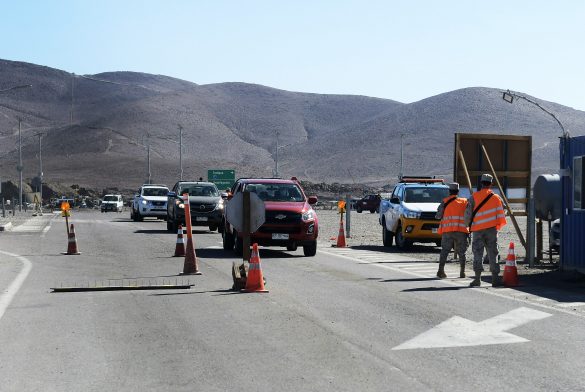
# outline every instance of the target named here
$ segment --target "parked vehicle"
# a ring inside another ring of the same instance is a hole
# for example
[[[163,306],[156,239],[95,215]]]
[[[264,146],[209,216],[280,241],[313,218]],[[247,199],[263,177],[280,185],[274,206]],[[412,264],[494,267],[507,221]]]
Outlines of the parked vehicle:
[[[382,237],[384,246],[391,246],[394,238],[396,246],[401,249],[409,248],[415,242],[434,242],[440,247],[441,236],[438,232],[439,220],[435,218],[440,202],[449,195],[448,187],[441,179],[418,178],[404,178],[395,187],[389,200],[383,200],[380,206],[379,222],[382,226]]]
[[[358,214],[365,210],[371,213],[375,213],[379,212],[379,208],[381,200],[380,195],[376,194],[369,194],[358,200],[355,205],[355,209]]]
[[[167,208],[166,212],[167,230],[171,232],[177,232],[179,224],[185,225],[185,204],[181,196],[186,193],[189,195],[189,205],[191,216],[191,224],[194,226],[208,226],[210,231],[218,230],[222,222],[224,203],[215,184],[210,182],[196,181],[182,181],[176,183],[167,196]]]
[[[285,247],[290,251],[294,251],[301,245],[305,256],[315,256],[317,248],[318,226],[318,220],[317,215],[312,206],[317,203],[317,196],[307,197],[297,179],[293,177],[289,180],[279,179],[238,179],[230,191],[232,195],[246,191],[255,192],[265,205],[265,223],[256,231],[250,235],[250,242],[265,246],[280,246]],[[241,255],[243,246],[243,237],[225,218],[222,225],[223,245],[224,249],[234,249],[237,255]]]
[[[104,213],[109,211],[118,212],[122,212],[123,208],[123,200],[121,195],[109,194],[104,196],[101,205],[101,212]]]
[[[167,200],[169,189],[164,185],[144,184],[146,185],[141,186],[138,192],[133,199],[130,216],[135,221],[141,221],[146,217],[155,217],[158,219],[166,219],[167,211]]]

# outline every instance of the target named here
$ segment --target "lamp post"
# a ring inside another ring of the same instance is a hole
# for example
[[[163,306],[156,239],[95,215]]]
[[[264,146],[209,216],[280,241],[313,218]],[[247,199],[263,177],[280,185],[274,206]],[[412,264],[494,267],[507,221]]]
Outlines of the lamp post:
[[[562,131],[562,137],[569,137],[569,132],[565,128],[559,119],[551,112],[542,106],[537,102],[525,96],[516,93],[509,90],[502,92],[502,96],[503,100],[511,104],[512,104],[515,98],[522,99],[536,106],[543,111],[552,117],[557,123],[560,127]]]
[[[283,145],[279,145],[279,133],[280,132],[276,131],[276,138],[275,155],[274,153],[275,159],[274,177],[279,177],[279,160],[278,153],[280,149],[294,145],[297,145],[302,143],[305,141],[295,143],[291,143]]]

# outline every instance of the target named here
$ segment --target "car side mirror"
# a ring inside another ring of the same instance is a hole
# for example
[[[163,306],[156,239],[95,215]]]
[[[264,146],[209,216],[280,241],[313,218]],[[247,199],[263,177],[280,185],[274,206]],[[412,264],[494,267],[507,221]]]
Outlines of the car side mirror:
[[[174,192],[168,192],[167,195],[167,197],[172,198],[176,198],[177,196],[178,195]]]
[[[397,197],[392,197],[390,200],[391,203],[394,204],[400,204],[400,199]]]
[[[233,194],[230,192],[228,192],[227,195],[226,199],[229,200],[231,200],[233,198]]]
[[[222,199],[226,200],[228,197],[228,193],[226,192],[222,192],[220,195]]]
[[[316,204],[318,200],[317,196],[309,196],[308,201],[309,204],[312,205]]]

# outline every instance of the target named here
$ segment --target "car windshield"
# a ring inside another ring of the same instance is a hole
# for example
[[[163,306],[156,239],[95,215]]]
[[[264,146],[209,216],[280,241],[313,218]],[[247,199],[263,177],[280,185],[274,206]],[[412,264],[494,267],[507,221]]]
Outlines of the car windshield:
[[[168,190],[169,189],[163,188],[144,188],[143,191],[143,196],[167,196]]]
[[[407,187],[405,193],[404,202],[413,203],[440,203],[443,199],[449,195],[448,188],[430,187]]]
[[[106,201],[116,201],[118,200],[117,196],[109,195],[107,196],[105,196],[103,200]]]
[[[191,196],[202,196],[219,197],[219,193],[216,187],[211,185],[203,185],[184,185],[180,190],[179,195],[183,195],[183,194],[187,193]]]
[[[300,202],[304,201],[304,197],[298,186],[294,184],[262,184],[250,183],[246,185],[246,190],[256,193],[262,201],[285,201]]]

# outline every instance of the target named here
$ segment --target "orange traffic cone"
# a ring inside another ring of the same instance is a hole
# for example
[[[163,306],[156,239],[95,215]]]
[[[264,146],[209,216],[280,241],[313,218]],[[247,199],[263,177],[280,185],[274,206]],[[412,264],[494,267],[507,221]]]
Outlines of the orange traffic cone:
[[[184,263],[184,268],[181,274],[186,275],[199,275],[203,274],[199,271],[198,264],[198,260],[196,256],[192,237],[188,235],[187,238],[186,251]]]
[[[508,287],[513,287],[518,286],[519,282],[518,277],[515,252],[514,247],[514,243],[510,242],[508,255],[506,260],[506,264],[504,269],[503,280],[504,285]]]
[[[183,230],[182,225],[179,225],[178,230],[176,244],[175,252],[173,257],[183,257],[186,255],[185,248],[185,243],[183,235]]]
[[[265,293],[270,292],[264,288],[264,280],[262,272],[261,267],[258,249],[258,244],[254,242],[249,264],[249,268],[245,288],[241,291],[248,292],[260,292]]]
[[[339,233],[337,239],[336,247],[341,248],[347,247],[346,246],[345,236],[344,232],[343,223],[343,219],[340,220],[340,224]]]
[[[81,254],[78,250],[76,238],[75,233],[74,226],[75,225],[71,224],[68,236],[68,245],[67,252],[61,254],[68,255],[79,255]]]

